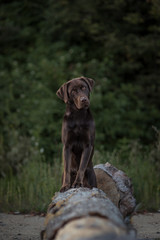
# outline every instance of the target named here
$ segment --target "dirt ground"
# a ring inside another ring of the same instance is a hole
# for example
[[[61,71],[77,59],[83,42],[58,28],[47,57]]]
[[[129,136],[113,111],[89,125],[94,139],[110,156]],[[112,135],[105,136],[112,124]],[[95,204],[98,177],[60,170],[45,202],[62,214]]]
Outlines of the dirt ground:
[[[40,239],[40,232],[43,228],[44,224],[44,217],[27,215],[18,215],[6,214],[0,213],[0,240],[15,240],[13,239],[22,240],[36,240]],[[160,239],[160,213],[147,213],[145,214],[138,214],[133,216],[131,220],[132,225],[134,226],[137,231],[137,237],[140,239]]]
[[[147,213],[143,214],[138,214],[133,216],[131,220],[131,222],[134,227],[137,231],[137,237],[140,239],[155,239],[160,240],[160,213]]]
[[[15,240],[13,239],[20,240],[39,240],[40,238],[40,231],[42,230],[44,222],[44,217],[35,216],[27,215],[19,215],[5,214],[1,214],[0,212],[0,240]]]

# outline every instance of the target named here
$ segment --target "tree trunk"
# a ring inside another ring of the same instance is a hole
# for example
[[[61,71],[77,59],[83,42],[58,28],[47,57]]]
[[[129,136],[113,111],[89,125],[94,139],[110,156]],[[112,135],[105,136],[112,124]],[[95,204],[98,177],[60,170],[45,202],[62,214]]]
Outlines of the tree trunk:
[[[102,190],[95,188],[91,189],[85,188],[77,188],[75,189],[71,189],[63,193],[57,193],[53,198],[52,202],[49,206],[45,222],[46,226],[44,231],[42,231],[42,239],[50,240],[54,239],[59,240],[111,240],[109,239],[118,240],[132,240],[136,238],[133,234],[133,231],[129,231],[124,223],[122,215],[119,210],[106,195]]]

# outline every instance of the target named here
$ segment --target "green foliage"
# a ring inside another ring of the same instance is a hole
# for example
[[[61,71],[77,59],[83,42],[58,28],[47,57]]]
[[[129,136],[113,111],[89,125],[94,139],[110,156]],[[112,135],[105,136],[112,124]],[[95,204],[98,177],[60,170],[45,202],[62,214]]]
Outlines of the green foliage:
[[[160,9],[158,0],[143,1],[121,0],[106,1],[100,0],[76,1],[62,0],[57,1],[49,0],[45,1],[39,0],[22,2],[16,1],[2,1],[0,13],[0,43],[1,47],[0,60],[0,167],[0,177],[7,177],[11,170],[15,174],[20,173],[24,167],[32,161],[34,153],[38,151],[47,163],[56,164],[57,159],[61,160],[61,124],[65,106],[57,97],[55,93],[62,83],[72,78],[83,75],[95,79],[96,84],[91,99],[91,106],[96,124],[96,151],[113,152],[122,145],[128,146],[128,142],[137,141],[148,148],[153,144],[154,138],[152,126],[160,127],[159,97],[160,91],[159,79],[160,71],[160,44],[159,40],[160,34]],[[125,158],[124,165],[128,165],[129,160]],[[157,156],[152,157],[156,163]]]
[[[37,152],[33,159],[27,164],[23,168],[18,176],[14,176],[11,170],[7,178],[0,179],[0,211],[41,212],[45,212],[52,197],[56,191],[59,191],[61,184],[61,177],[62,173],[61,169],[62,165],[59,159],[55,159],[55,165],[48,164],[43,160]],[[155,145],[150,150],[146,149],[137,142],[133,142],[126,144],[126,142],[120,145],[119,148],[111,152],[100,151],[96,150],[94,156],[94,164],[97,164],[109,162],[119,169],[124,171],[127,175],[131,177],[134,189],[134,194],[137,200],[137,204],[141,203],[141,209],[146,210],[158,210],[160,203],[160,178],[159,174],[160,168],[160,138]]]

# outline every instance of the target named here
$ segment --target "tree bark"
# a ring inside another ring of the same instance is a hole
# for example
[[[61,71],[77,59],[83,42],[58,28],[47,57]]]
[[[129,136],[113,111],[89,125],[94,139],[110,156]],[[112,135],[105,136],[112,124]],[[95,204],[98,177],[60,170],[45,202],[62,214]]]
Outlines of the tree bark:
[[[124,217],[125,217],[131,214],[134,210],[136,205],[136,201],[133,195],[133,189],[131,181],[129,177],[122,171],[114,167],[114,166],[107,162],[106,164],[100,164],[95,166],[94,169],[96,175],[97,183],[97,187],[105,192],[107,196],[119,209],[123,216]]]
[[[129,231],[123,220],[123,217],[119,210],[115,205],[106,195],[102,190],[95,188],[91,189],[85,188],[75,188],[67,191],[63,193],[56,193],[48,209],[45,224],[47,225],[42,233],[42,239],[50,240],[54,239],[59,240],[107,240],[111,239],[116,240],[132,240],[136,238],[133,235],[133,231]]]

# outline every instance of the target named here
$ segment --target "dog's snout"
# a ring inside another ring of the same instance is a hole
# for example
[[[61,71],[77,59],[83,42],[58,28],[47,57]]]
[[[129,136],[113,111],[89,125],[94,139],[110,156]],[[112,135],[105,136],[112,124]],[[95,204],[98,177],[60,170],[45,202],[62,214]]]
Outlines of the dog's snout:
[[[80,99],[82,103],[83,103],[87,102],[87,98],[85,97],[81,97]]]

